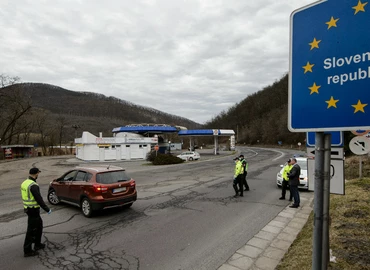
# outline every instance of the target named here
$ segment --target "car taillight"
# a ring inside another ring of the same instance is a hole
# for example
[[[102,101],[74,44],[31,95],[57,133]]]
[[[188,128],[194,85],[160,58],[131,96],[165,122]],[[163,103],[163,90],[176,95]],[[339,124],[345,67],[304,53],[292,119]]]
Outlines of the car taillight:
[[[93,185],[94,191],[97,192],[105,192],[109,189],[107,187],[99,185]]]
[[[130,187],[135,187],[136,185],[135,181],[133,179],[130,183]]]

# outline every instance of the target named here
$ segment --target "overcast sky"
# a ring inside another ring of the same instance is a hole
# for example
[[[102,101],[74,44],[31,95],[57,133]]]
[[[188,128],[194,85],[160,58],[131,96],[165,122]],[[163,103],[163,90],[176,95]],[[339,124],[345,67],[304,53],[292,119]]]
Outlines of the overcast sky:
[[[86,91],[104,94],[187,118],[199,123],[204,123],[248,96],[279,79],[288,72],[289,54],[289,25],[291,11],[316,1],[310,0],[175,0],[29,0],[0,0],[0,26],[1,30],[0,43],[0,74],[20,77],[22,82],[36,82],[53,84],[74,91]]]

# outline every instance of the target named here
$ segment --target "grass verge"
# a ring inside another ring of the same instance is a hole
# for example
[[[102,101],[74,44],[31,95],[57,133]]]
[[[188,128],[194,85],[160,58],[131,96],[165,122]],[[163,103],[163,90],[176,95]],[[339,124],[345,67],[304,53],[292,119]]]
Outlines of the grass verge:
[[[345,182],[345,195],[336,195],[332,194],[330,197],[330,216],[331,222],[329,231],[330,243],[330,247],[334,260],[330,262],[328,269],[337,270],[347,269],[356,270],[370,269],[370,178],[364,178],[360,179],[353,179]],[[308,270],[312,268],[313,214],[312,212],[306,224],[293,243],[276,269],[280,270],[287,269],[291,269]],[[346,170],[345,174],[347,179],[351,176],[351,172],[358,173],[358,170],[353,170],[352,166],[347,166],[352,172]],[[355,163],[354,158],[347,161],[352,164]],[[368,169],[365,162],[364,171]]]

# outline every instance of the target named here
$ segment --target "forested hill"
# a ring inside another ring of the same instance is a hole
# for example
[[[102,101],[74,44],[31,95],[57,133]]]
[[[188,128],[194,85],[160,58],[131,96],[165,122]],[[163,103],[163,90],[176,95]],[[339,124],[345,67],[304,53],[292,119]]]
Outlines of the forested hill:
[[[21,83],[24,93],[32,96],[32,106],[42,108],[48,110],[53,113],[60,114],[66,114],[78,116],[103,117],[114,119],[120,119],[122,123],[121,125],[137,123],[151,123],[177,125],[182,125],[188,127],[199,126],[200,124],[179,116],[173,115],[151,108],[142,106],[114,97],[108,97],[102,94],[87,92],[79,92],[67,90],[57,86],[47,84],[35,83]]]
[[[237,142],[249,144],[277,144],[279,140],[284,144],[295,144],[299,142],[303,143],[307,133],[293,133],[289,131],[287,127],[288,115],[288,74],[281,78],[281,79],[259,91],[248,96],[239,103],[234,105],[226,111],[221,112],[220,114],[209,121],[204,125],[207,127],[221,127],[229,129],[234,129],[237,133]]]
[[[6,115],[15,118],[10,122],[9,127],[1,127],[0,132],[4,139],[16,143],[14,136],[20,132],[24,133],[33,132],[40,133],[41,128],[48,131],[48,135],[58,133],[58,127],[63,136],[57,134],[56,137],[63,137],[63,141],[68,141],[73,140],[76,130],[71,126],[78,126],[78,135],[83,131],[88,131],[96,135],[100,132],[105,136],[112,136],[111,132],[113,128],[130,124],[148,123],[153,124],[163,124],[183,126],[189,129],[200,128],[201,125],[186,118],[166,113],[155,109],[134,104],[130,102],[113,97],[108,97],[102,94],[86,92],[78,92],[65,89],[52,85],[40,83],[17,83],[1,88],[1,102],[5,111],[0,119],[5,118]],[[37,127],[37,123],[42,123],[44,127]]]

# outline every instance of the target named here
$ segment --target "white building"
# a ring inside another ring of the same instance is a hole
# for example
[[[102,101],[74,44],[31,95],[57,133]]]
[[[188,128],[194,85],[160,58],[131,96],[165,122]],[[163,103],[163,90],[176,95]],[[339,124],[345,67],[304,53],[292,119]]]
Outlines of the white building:
[[[115,137],[103,137],[101,132],[98,137],[86,131],[82,133],[82,138],[75,138],[76,150],[76,157],[82,160],[91,161],[121,160],[141,159],[145,159],[147,154],[151,149],[151,145],[155,145],[158,144],[158,137],[145,137],[139,134],[124,132],[116,133]]]

